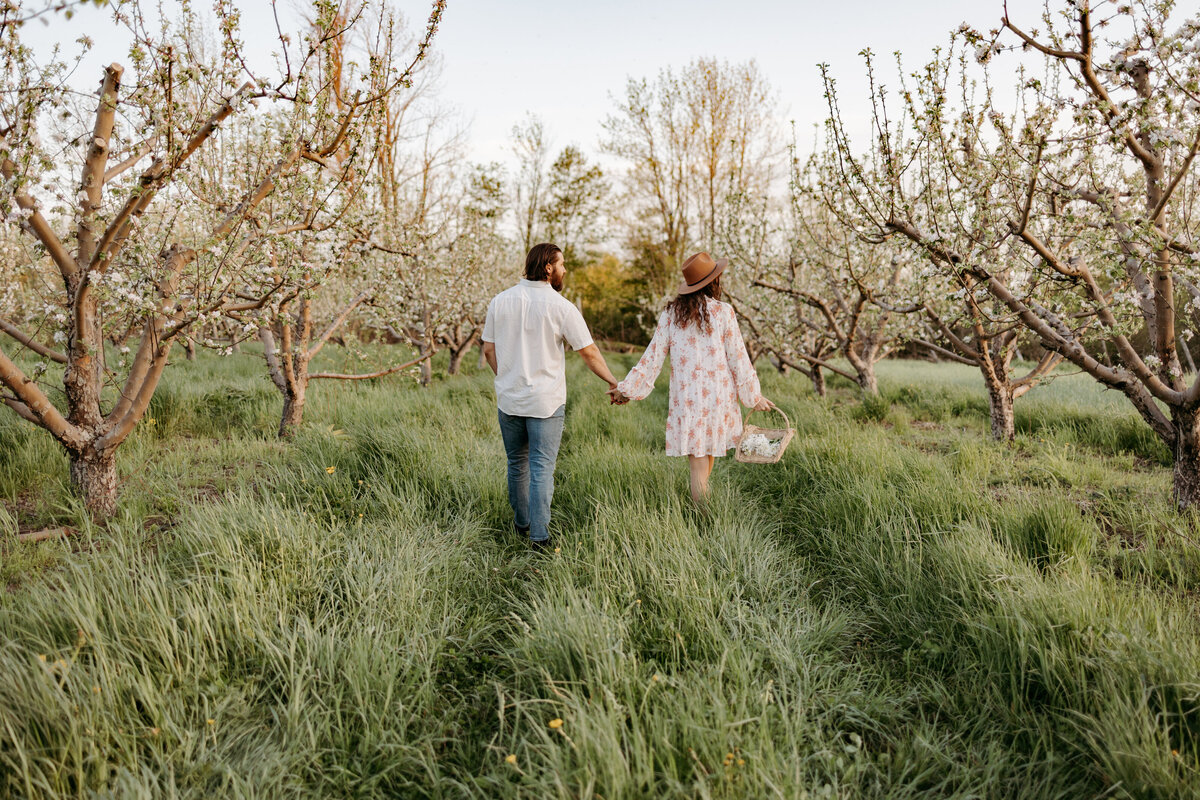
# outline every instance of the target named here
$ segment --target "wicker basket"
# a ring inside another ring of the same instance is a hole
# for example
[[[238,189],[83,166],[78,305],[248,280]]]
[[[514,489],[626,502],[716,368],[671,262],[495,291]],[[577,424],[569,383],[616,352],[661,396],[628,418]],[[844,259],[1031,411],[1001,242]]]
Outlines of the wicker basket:
[[[746,417],[742,435],[738,439],[735,451],[735,459],[740,462],[747,463],[775,463],[779,461],[795,433],[785,412],[780,409],[775,409],[784,419],[785,427],[761,427],[749,424],[749,420],[755,411],[751,411]],[[779,442],[779,447],[774,456],[764,456],[742,452],[741,442],[748,436],[756,433],[761,434],[770,440]]]

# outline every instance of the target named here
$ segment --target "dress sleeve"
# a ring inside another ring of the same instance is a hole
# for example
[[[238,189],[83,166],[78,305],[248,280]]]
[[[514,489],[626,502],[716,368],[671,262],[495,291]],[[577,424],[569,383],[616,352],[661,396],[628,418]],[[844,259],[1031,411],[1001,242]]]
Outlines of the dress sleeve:
[[[759,379],[749,356],[737,321],[736,314],[731,307],[726,307],[722,340],[726,355],[737,389],[738,397],[743,406],[751,407],[757,404],[762,398]]]
[[[668,315],[665,310],[660,316],[652,339],[636,365],[618,385],[618,390],[632,400],[641,400],[651,393],[669,350],[669,326]]]

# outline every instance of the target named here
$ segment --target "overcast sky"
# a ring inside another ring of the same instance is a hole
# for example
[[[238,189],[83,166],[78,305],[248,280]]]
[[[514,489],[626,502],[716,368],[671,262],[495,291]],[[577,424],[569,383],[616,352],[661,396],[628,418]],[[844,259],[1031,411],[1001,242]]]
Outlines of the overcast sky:
[[[812,126],[823,121],[826,111],[817,64],[827,62],[837,76],[848,123],[857,130],[866,116],[862,61],[857,52],[868,47],[883,57],[901,49],[912,68],[920,64],[934,46],[945,43],[949,32],[965,21],[983,30],[998,25],[1003,0],[851,0],[812,2],[786,0],[449,0],[435,46],[445,65],[440,96],[470,123],[470,151],[474,161],[509,160],[507,142],[513,125],[531,111],[544,119],[554,150],[572,142],[595,154],[601,137],[601,123],[629,77],[652,77],[665,67],[679,67],[702,55],[737,62],[754,59],[777,92],[785,120],[794,120],[803,143],[809,141]],[[104,11],[87,7],[68,23],[57,17],[51,25],[29,24],[25,38],[41,48],[54,41],[69,42],[85,31],[97,42],[90,69],[98,75],[98,65],[127,58],[122,38],[104,34],[112,28]],[[270,0],[242,0],[248,43],[269,49],[274,39]],[[1030,27],[1039,27],[1040,0],[1009,0],[1010,14]],[[414,26],[422,27],[430,6],[415,0],[392,0]],[[280,0],[280,8],[292,7],[293,0]]]
[[[824,121],[826,110],[817,63],[829,63],[838,79],[847,115],[865,117],[863,67],[858,52],[867,47],[885,57],[900,49],[914,68],[963,21],[984,29],[997,26],[1003,9],[999,0],[850,0],[813,2],[800,0],[609,0],[602,2],[560,2],[545,0],[450,0],[438,46],[445,59],[443,96],[473,118],[472,139],[478,158],[502,158],[511,127],[529,110],[542,117],[558,147],[573,142],[594,151],[601,137],[601,122],[614,106],[611,96],[620,95],[628,77],[652,77],[665,67],[679,67],[702,55],[738,62],[754,59],[779,94],[780,106],[805,140],[812,125]],[[1010,0],[1010,13],[1037,26],[1041,2]]]

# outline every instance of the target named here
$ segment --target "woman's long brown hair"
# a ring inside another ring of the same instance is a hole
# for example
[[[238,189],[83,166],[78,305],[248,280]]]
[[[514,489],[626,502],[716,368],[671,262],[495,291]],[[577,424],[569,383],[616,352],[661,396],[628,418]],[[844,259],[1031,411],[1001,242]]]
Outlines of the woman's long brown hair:
[[[681,328],[686,328],[695,323],[704,333],[710,333],[712,329],[707,300],[711,298],[719,301],[721,297],[720,275],[704,287],[694,292],[685,294],[679,294],[667,304],[667,310],[676,325]]]

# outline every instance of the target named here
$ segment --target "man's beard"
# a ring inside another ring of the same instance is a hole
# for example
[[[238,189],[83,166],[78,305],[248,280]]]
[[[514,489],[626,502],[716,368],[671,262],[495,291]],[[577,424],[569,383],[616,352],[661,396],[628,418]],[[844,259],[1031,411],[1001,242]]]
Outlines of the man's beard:
[[[563,289],[565,275],[552,275],[549,276],[549,281],[553,289],[561,293]]]

